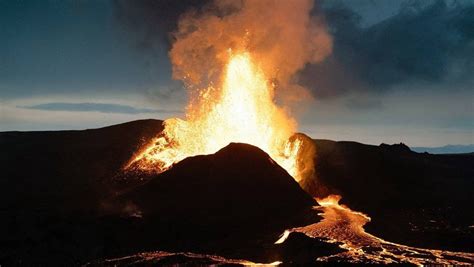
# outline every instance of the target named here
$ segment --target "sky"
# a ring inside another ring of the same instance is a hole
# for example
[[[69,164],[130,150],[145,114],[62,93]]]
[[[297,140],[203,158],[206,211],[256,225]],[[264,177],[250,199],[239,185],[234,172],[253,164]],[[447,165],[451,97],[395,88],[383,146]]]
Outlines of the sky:
[[[449,144],[474,144],[474,0],[448,1],[345,0],[315,1],[314,15],[322,15],[333,40],[333,52],[322,62],[308,65],[294,77],[310,91],[315,99],[293,114],[298,118],[300,131],[319,139],[350,140],[371,144],[402,142],[410,146],[441,146]],[[186,102],[186,90],[180,82],[172,80],[172,72],[168,52],[179,15],[191,8],[200,9],[206,1],[190,0],[175,1],[169,0],[118,0],[112,1],[74,0],[0,0],[0,131],[58,130],[95,128],[137,119],[150,118],[163,119],[182,116]]]

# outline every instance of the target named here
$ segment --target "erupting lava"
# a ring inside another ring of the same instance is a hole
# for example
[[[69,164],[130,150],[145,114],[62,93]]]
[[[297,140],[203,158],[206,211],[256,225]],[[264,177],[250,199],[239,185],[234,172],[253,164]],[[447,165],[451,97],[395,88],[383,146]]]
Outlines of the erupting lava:
[[[127,168],[136,168],[143,170],[162,172],[168,169],[172,164],[194,155],[214,153],[231,142],[238,142],[247,143],[258,147],[266,152],[291,175],[298,181],[302,178],[302,169],[312,168],[313,158],[305,159],[299,152],[303,141],[295,137],[290,139],[296,130],[296,123],[285,110],[277,106],[274,101],[274,86],[259,67],[253,60],[249,52],[244,52],[233,54],[229,50],[230,55],[229,60],[224,72],[221,87],[217,88],[211,86],[200,92],[187,108],[186,120],[172,119],[164,121],[165,129],[157,138],[128,163]]]
[[[296,123],[286,110],[276,104],[274,91],[278,91],[278,98],[287,108],[302,99],[308,99],[310,95],[304,87],[300,85],[295,75],[309,63],[317,63],[323,61],[332,51],[332,39],[327,31],[322,17],[312,14],[314,0],[296,0],[290,1],[260,0],[227,1],[215,0],[210,2],[210,7],[184,13],[179,19],[176,31],[172,33],[174,41],[169,54],[173,69],[173,78],[183,81],[189,89],[190,99],[184,120],[170,119],[165,121],[163,132],[150,144],[141,150],[128,164],[127,169],[162,172],[170,168],[172,164],[190,156],[214,153],[231,142],[241,142],[256,146],[268,153],[278,164],[284,168],[298,181],[312,174],[314,153],[306,153],[312,144],[295,135]]]

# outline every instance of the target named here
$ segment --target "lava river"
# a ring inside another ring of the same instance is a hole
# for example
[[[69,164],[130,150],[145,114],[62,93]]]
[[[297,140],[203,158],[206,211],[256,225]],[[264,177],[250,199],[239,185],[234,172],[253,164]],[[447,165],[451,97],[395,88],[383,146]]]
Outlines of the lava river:
[[[300,232],[305,234],[310,237],[315,238],[327,239],[332,243],[337,243],[340,247],[346,251],[341,253],[316,259],[318,261],[337,261],[357,263],[377,263],[381,264],[408,263],[419,265],[431,265],[435,264],[450,265],[470,265],[474,263],[474,253],[456,252],[418,248],[408,246],[389,242],[365,232],[363,226],[370,221],[370,217],[360,212],[353,211],[345,205],[339,204],[340,196],[335,195],[331,195],[323,199],[316,199],[320,205],[315,208],[323,218],[320,222],[299,228],[294,228],[286,231],[276,243],[283,243],[291,232]]]

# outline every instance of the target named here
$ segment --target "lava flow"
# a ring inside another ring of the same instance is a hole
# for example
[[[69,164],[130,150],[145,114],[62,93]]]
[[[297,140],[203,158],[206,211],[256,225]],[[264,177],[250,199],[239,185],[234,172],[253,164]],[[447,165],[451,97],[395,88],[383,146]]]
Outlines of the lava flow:
[[[162,172],[168,169],[173,164],[187,157],[203,154],[211,154],[232,142],[240,142],[257,146],[266,152],[281,166],[298,181],[302,178],[303,169],[312,168],[313,157],[303,158],[299,152],[302,142],[299,138],[289,138],[296,132],[296,123],[285,110],[277,106],[274,101],[274,87],[267,78],[248,52],[243,52],[234,54],[230,51],[230,59],[225,69],[222,86],[218,88],[210,87],[200,92],[197,98],[188,106],[185,120],[175,119],[166,120],[164,131],[145,148],[128,164],[127,168],[136,168],[143,170]]]
[[[244,266],[277,266],[281,264],[281,262],[277,261],[270,263],[260,263],[239,259],[230,259],[215,255],[200,254],[185,252],[175,252],[155,251],[153,252],[144,252],[129,256],[108,259],[101,261],[89,263],[85,266],[92,265],[115,265],[113,266],[122,265],[125,261],[127,265],[148,265],[152,262],[152,265],[160,265],[161,261],[166,262],[165,265],[178,266],[182,265],[213,266],[227,265]],[[179,262],[171,265],[167,260],[174,257],[181,257],[183,262]]]
[[[375,263],[379,264],[406,263],[418,265],[471,265],[474,261],[474,253],[454,252],[430,249],[417,248],[389,242],[365,232],[363,226],[371,220],[369,216],[360,212],[353,211],[348,207],[339,203],[341,197],[337,195],[331,195],[322,199],[316,199],[320,206],[315,207],[315,210],[322,211],[323,221],[303,227],[287,230],[276,243],[283,243],[291,232],[301,232],[312,238],[321,238],[330,242],[339,244],[340,247],[347,251],[337,254],[318,258],[317,261],[345,261],[355,263]]]

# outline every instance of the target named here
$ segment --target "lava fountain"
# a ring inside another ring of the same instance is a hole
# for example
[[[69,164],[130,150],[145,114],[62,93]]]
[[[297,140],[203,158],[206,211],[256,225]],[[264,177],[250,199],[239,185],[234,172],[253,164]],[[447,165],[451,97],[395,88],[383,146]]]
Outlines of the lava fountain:
[[[312,157],[307,158],[301,157],[300,149],[303,141],[298,138],[290,138],[296,132],[296,123],[286,110],[276,105],[274,98],[274,85],[267,79],[257,63],[253,61],[252,56],[246,51],[233,54],[230,50],[229,61],[225,68],[222,85],[220,90],[211,86],[200,92],[197,99],[188,106],[185,120],[175,119],[166,120],[164,131],[136,156],[132,160],[126,168],[137,168],[144,170],[162,172],[170,168],[172,164],[194,155],[214,153],[231,142],[238,142],[250,144],[258,147],[265,151],[280,165],[288,171],[297,181],[302,179],[302,169],[312,168],[313,161]]]
[[[314,0],[296,0],[290,1],[268,0],[246,0],[238,1],[214,0],[205,8],[184,13],[180,18],[177,29],[172,35],[173,43],[169,53],[173,69],[173,78],[183,81],[189,93],[189,100],[184,119],[171,119],[164,121],[164,131],[136,154],[125,168],[129,170],[151,171],[162,172],[168,169],[175,163],[194,155],[214,153],[231,142],[239,142],[254,145],[265,151],[281,166],[298,181],[312,174],[314,153],[309,153],[306,145],[311,146],[313,142],[305,142],[301,136],[294,135],[297,130],[297,124],[290,111],[297,105],[301,107],[301,100],[311,98],[310,93],[299,84],[296,74],[308,64],[322,62],[332,51],[332,40],[326,28],[322,17],[312,14]]]

